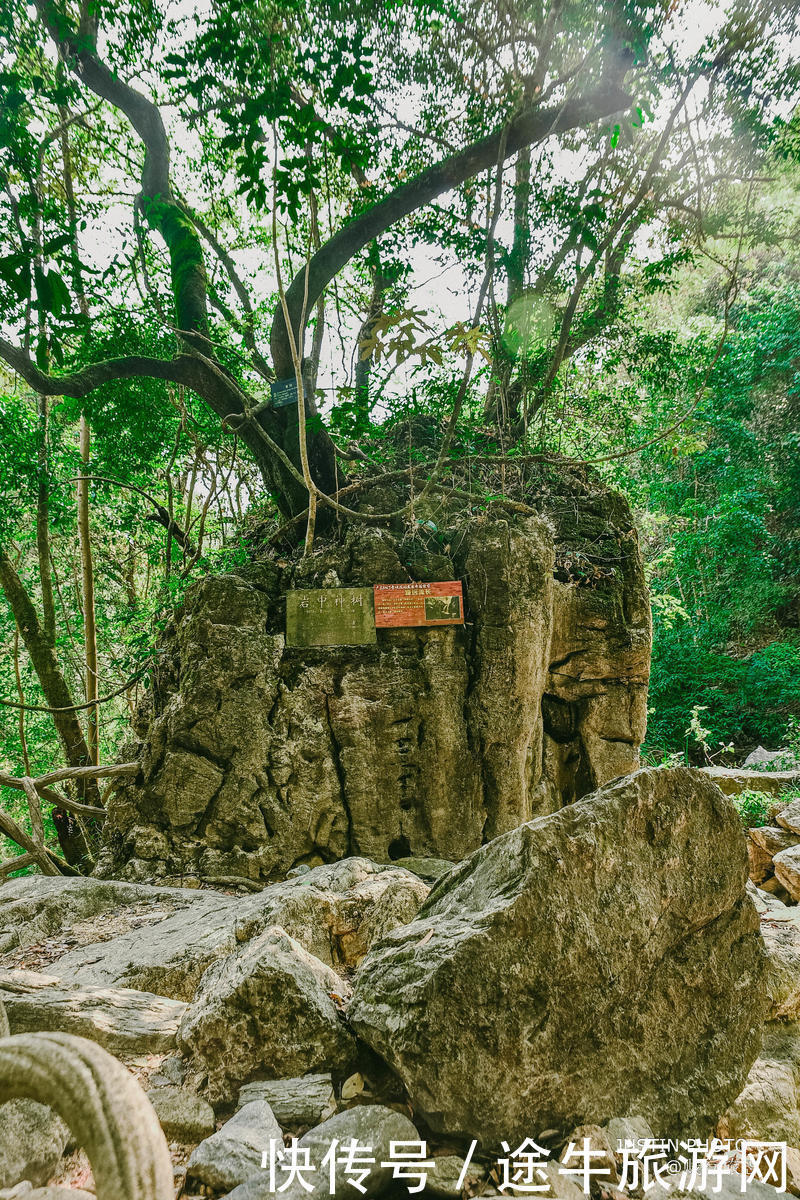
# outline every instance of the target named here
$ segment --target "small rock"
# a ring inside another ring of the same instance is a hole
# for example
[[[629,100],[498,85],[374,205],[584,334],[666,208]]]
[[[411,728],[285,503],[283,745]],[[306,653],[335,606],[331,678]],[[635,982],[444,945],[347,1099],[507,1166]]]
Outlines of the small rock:
[[[252,1082],[244,1085],[239,1092],[238,1109],[254,1100],[264,1100],[269,1104],[279,1124],[285,1129],[314,1126],[332,1116],[336,1110],[336,1102],[330,1074],[313,1074],[300,1077],[267,1081]]]
[[[598,1174],[595,1178],[602,1184],[619,1182],[616,1160],[616,1147],[608,1133],[602,1126],[586,1124],[577,1127],[569,1136],[566,1146],[561,1155],[560,1162],[567,1166],[580,1167],[583,1161],[581,1152],[586,1140],[592,1152],[591,1167],[604,1172],[602,1176]],[[570,1156],[570,1145],[574,1149]]]
[[[183,1084],[186,1076],[186,1064],[178,1055],[171,1055],[163,1060],[155,1074],[150,1077],[150,1086],[161,1086],[168,1084],[179,1087]]]
[[[547,1161],[542,1165],[541,1170],[546,1177],[550,1191],[538,1193],[539,1196],[552,1197],[556,1200],[587,1200],[582,1189],[571,1176],[564,1174],[559,1168],[559,1164],[553,1161]]]
[[[775,751],[770,751],[760,745],[748,755],[742,764],[742,768],[750,768],[769,763],[784,756],[785,752],[779,750]]]
[[[800,900],[800,845],[795,845],[776,854],[773,860],[775,875],[778,880],[786,889],[793,900]]]
[[[199,1144],[190,1156],[186,1177],[219,1191],[234,1188],[261,1173],[262,1154],[269,1152],[271,1140],[283,1146],[282,1132],[269,1105],[264,1101],[253,1101],[242,1108],[217,1132]]]
[[[321,1163],[335,1140],[344,1145],[353,1140],[371,1148],[370,1155],[375,1160],[373,1164],[364,1163],[369,1172],[361,1182],[370,1200],[382,1193],[393,1180],[393,1168],[380,1166],[390,1156],[390,1143],[394,1141],[419,1141],[419,1134],[408,1118],[385,1106],[359,1106],[338,1114],[311,1130],[298,1140],[298,1148],[309,1150],[309,1158],[315,1169],[305,1178],[312,1190],[308,1191],[295,1179],[280,1195],[286,1200],[321,1200],[325,1197],[353,1196],[352,1178],[337,1165],[331,1190],[329,1169]],[[268,1171],[264,1171],[233,1191],[225,1200],[274,1200],[274,1193],[270,1192]]]
[[[181,1023],[179,1041],[196,1066],[208,1075],[208,1094],[211,1102],[233,1098],[242,1083],[256,1075],[297,1076],[306,1068],[343,1068],[355,1054],[354,1040],[341,1019],[332,995],[348,995],[348,984],[278,927],[271,927],[205,972],[194,1000]]]
[[[44,1184],[52,1175],[67,1145],[69,1134],[66,1124],[48,1107],[27,1099],[14,1099],[0,1106],[0,1128],[2,1135],[0,1142],[0,1188],[11,1188],[26,1179],[36,1186]]]
[[[433,1169],[428,1171],[425,1191],[446,1200],[460,1200],[464,1193],[464,1187],[459,1187],[459,1183],[464,1167],[465,1160],[456,1155],[445,1155],[433,1159],[435,1165]],[[475,1184],[480,1184],[486,1177],[486,1169],[474,1160],[469,1165],[465,1178],[465,1184],[472,1182],[471,1194]]]
[[[800,842],[800,835],[791,832],[777,825],[766,825],[749,829],[748,834],[756,844],[760,846],[772,856],[787,848]]]
[[[637,1143],[641,1141],[652,1140],[654,1136],[651,1127],[644,1117],[638,1116],[613,1118],[603,1127],[609,1141],[614,1150],[615,1156],[619,1156],[620,1150],[627,1142]]]
[[[800,799],[794,801],[780,811],[776,818],[777,824],[785,830],[793,833],[800,834]]]
[[[183,1144],[193,1144],[199,1142],[213,1134],[215,1129],[215,1118],[213,1109],[202,1097],[174,1085],[168,1084],[151,1088],[147,1094],[167,1138]]]

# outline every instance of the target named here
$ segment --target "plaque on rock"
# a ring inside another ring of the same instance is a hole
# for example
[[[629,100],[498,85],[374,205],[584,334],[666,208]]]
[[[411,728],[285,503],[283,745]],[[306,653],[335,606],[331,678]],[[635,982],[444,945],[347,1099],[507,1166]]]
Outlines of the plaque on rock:
[[[374,586],[375,625],[380,628],[394,627],[460,625],[464,623],[462,584],[458,581],[441,582],[415,582],[400,584],[382,584]]]
[[[376,644],[373,593],[373,588],[294,589],[286,593],[286,645],[297,647]]]

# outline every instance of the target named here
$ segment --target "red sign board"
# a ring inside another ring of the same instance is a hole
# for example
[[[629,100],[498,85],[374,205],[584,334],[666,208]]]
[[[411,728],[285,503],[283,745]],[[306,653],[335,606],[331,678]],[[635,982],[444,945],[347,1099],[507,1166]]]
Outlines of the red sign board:
[[[413,626],[436,626],[464,624],[462,584],[456,581],[426,583],[414,582],[399,584],[380,584],[374,586],[375,625],[379,628]]]

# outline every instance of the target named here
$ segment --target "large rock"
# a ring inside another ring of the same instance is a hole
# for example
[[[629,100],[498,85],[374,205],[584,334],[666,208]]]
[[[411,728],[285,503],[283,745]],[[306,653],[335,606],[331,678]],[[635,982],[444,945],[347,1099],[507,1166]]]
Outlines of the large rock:
[[[438,883],[415,920],[370,950],[357,974],[349,1018],[356,1031],[391,1065],[406,1085],[413,1104],[434,1130],[476,1137],[489,1144],[548,1128],[565,1130],[627,1112],[643,1115],[662,1136],[702,1135],[737,1094],[758,1051],[764,1010],[764,957],[756,910],[748,894],[745,840],[734,806],[699,772],[678,768],[640,771],[551,816],[539,818],[490,843]]]
[[[38,1186],[46,1183],[54,1172],[67,1144],[69,1133],[66,1125],[50,1108],[28,1099],[15,1099],[0,1106],[0,1188],[10,1188],[25,1179]]]
[[[63,1032],[89,1038],[116,1055],[166,1052],[176,1045],[178,1027],[186,1007],[185,1003],[148,993],[127,989],[108,989],[64,984],[59,978],[28,971],[0,972],[0,998],[6,1009],[12,1033],[43,1032]]]
[[[774,856],[773,861],[775,876],[786,889],[792,899],[796,901],[800,899],[800,845],[795,845],[781,851]]]
[[[145,907],[137,922],[124,921],[124,908],[115,937],[100,925],[94,941],[83,925],[82,946],[65,950],[53,968],[62,979],[88,986],[138,989],[185,1001],[190,1000],[205,969],[271,924],[279,924],[309,951],[330,965],[350,966],[359,961],[372,941],[414,916],[429,891],[427,885],[410,872],[388,865],[378,865],[360,857],[320,867],[245,897],[200,890],[123,886]],[[24,912],[35,913],[63,893],[70,900],[73,880],[55,881],[32,877],[25,890]],[[98,881],[96,887],[115,896],[114,885]],[[0,901],[0,922],[5,913]]]
[[[151,703],[140,719],[142,779],[120,788],[111,802],[100,872],[158,879],[188,870],[205,880],[281,878],[290,867],[362,854],[381,862],[413,855],[458,861],[484,841],[634,768],[645,727],[650,643],[649,606],[633,521],[626,503],[595,479],[561,466],[530,498],[541,507],[542,516],[444,514],[437,498],[437,544],[428,547],[387,530],[353,525],[336,544],[320,541],[314,555],[292,562],[265,561],[193,585],[164,635]],[[285,591],[414,581],[462,579],[469,613],[465,627],[379,629],[375,645],[295,648],[284,645]]]
[[[205,973],[193,1002],[182,1020],[179,1037],[184,1052],[191,1057],[195,1067],[207,1076],[210,1101],[233,1098],[241,1084],[258,1075],[275,1078],[299,1074],[307,1070],[344,1070],[354,1057],[354,1040],[345,1026],[333,997],[343,998],[350,992],[347,984],[328,967],[308,953],[280,927],[271,927]]]
[[[733,796],[745,791],[753,791],[779,796],[788,789],[796,787],[800,781],[800,770],[768,772],[739,768],[729,768],[718,766],[701,768],[704,774],[715,782],[725,794]]]
[[[190,902],[188,893],[176,889],[134,885],[130,883],[83,878],[45,877],[35,875],[9,880],[0,889],[0,954],[28,946],[61,933],[65,928],[107,915],[113,920],[115,929],[125,925],[127,919],[140,924],[159,919],[168,912]],[[97,920],[98,927],[102,929],[102,920]]]
[[[300,1150],[307,1153],[312,1170],[304,1176],[306,1188],[295,1178],[286,1188],[286,1176],[276,1163],[274,1182],[284,1200],[321,1200],[353,1195],[353,1178],[337,1160],[332,1181],[329,1166],[322,1161],[335,1143],[345,1148],[353,1141],[357,1142],[374,1161],[363,1165],[367,1175],[359,1181],[369,1198],[380,1196],[393,1181],[393,1168],[381,1165],[389,1159],[392,1142],[419,1142],[419,1133],[407,1117],[387,1107],[376,1105],[364,1105],[342,1112],[310,1130],[297,1141]],[[269,1172],[264,1170],[231,1193],[225,1200],[271,1200],[276,1193],[269,1189]]]
[[[774,902],[761,914],[761,930],[767,954],[766,996],[768,1000],[764,1018],[771,1020],[800,1020],[800,909]]]
[[[789,1146],[797,1146],[800,1141],[800,1026],[795,1022],[785,1024],[774,1022],[766,1026],[763,1046],[749,1073],[743,1089],[720,1119],[717,1132],[723,1138],[785,1141]]]
[[[234,1188],[262,1171],[262,1155],[269,1154],[271,1142],[282,1148],[283,1144],[282,1132],[268,1104],[263,1101],[253,1101],[242,1108],[214,1134],[198,1145],[191,1155],[187,1167],[187,1178],[197,1181],[218,1191]]]

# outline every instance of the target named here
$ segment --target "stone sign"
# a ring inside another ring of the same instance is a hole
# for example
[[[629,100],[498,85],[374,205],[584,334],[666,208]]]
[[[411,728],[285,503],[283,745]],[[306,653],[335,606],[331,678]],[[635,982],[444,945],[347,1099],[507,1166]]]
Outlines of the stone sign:
[[[462,585],[459,581],[440,582],[412,582],[401,584],[379,584],[374,587],[375,623],[377,627],[428,626],[464,624]]]
[[[286,645],[295,647],[376,644],[373,589],[368,587],[305,590],[301,589],[289,590],[286,595]]]

